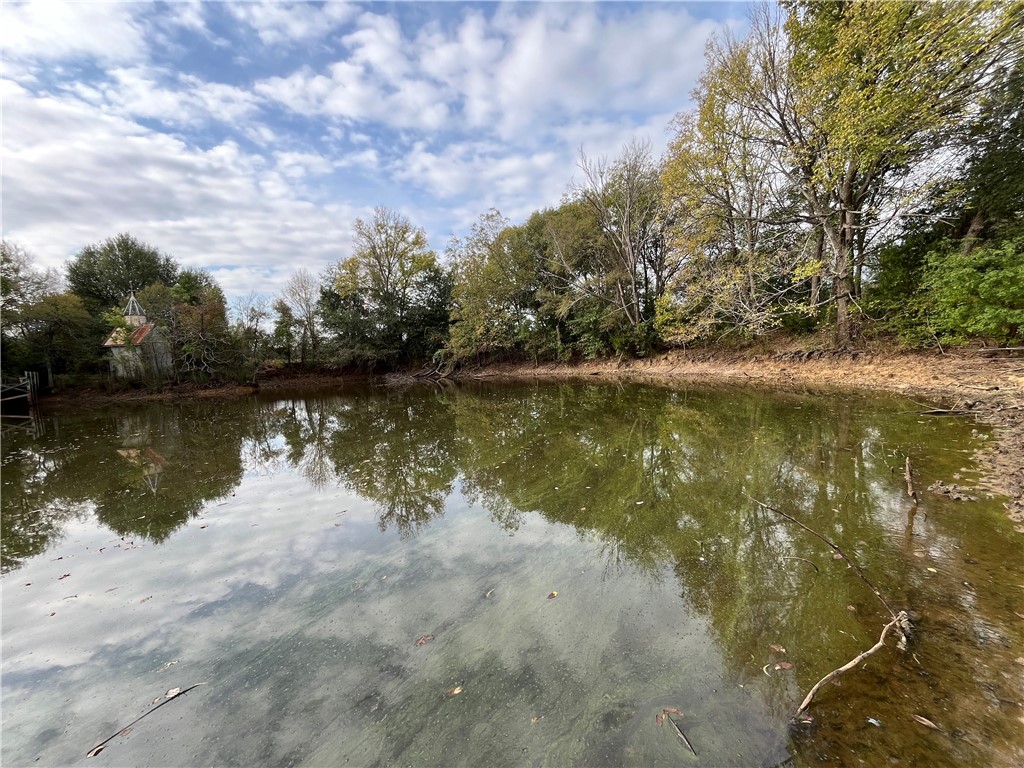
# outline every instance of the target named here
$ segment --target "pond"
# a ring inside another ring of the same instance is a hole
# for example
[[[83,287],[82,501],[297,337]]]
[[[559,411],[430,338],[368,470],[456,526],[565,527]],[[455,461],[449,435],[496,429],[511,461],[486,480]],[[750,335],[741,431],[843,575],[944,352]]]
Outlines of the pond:
[[[2,444],[2,765],[590,765],[1018,765],[1024,763],[1020,656],[1024,655],[1024,544],[1002,512],[1003,499],[974,489],[976,500],[956,501],[924,490],[937,480],[973,488],[979,479],[971,457],[991,437],[970,421],[918,415],[914,403],[890,398],[661,387],[636,384],[544,383],[391,389],[356,385],[330,392],[114,407],[42,417],[34,431],[8,431]],[[793,515],[839,545],[893,606],[915,611],[917,635],[905,653],[889,645],[821,691],[811,707],[812,725],[791,728],[790,717],[814,682],[874,644],[889,615],[870,588],[824,543],[757,502]],[[911,504],[902,476],[906,456],[912,459],[920,505]],[[696,754],[660,716],[667,710]],[[93,758],[87,752],[124,728]]]

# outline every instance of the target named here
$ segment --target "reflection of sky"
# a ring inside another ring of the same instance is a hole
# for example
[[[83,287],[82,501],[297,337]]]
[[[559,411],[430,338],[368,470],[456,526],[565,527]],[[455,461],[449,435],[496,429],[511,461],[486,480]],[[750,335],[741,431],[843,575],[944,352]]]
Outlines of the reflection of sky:
[[[168,688],[208,683],[149,717],[89,764],[113,765],[386,764],[677,764],[681,746],[653,718],[666,705],[685,710],[684,728],[704,758],[716,764],[768,764],[786,756],[786,720],[801,693],[831,667],[874,643],[878,605],[825,546],[744,500],[737,485],[829,524],[888,594],[929,614],[928,640],[947,634],[917,649],[923,664],[955,678],[971,713],[958,718],[972,734],[994,722],[1003,741],[1006,720],[985,711],[978,689],[1000,690],[997,636],[1016,637],[1003,620],[1005,595],[990,585],[1020,583],[1020,547],[994,534],[985,502],[962,508],[929,495],[909,530],[902,472],[888,469],[912,450],[921,485],[958,470],[964,458],[956,424],[850,410],[810,400],[822,433],[804,431],[807,419],[753,397],[731,396],[683,410],[657,409],[679,396],[642,388],[613,401],[610,388],[578,387],[490,398],[460,391],[439,400],[429,393],[297,400],[280,408],[182,412],[182,436],[201,426],[212,439],[182,446],[167,469],[186,483],[202,466],[207,503],[163,542],[119,537],[87,515],[61,523],[49,548],[3,578],[3,764],[79,764],[90,747],[142,713]],[[944,696],[914,670],[881,686],[868,674],[851,676],[833,701],[883,719],[904,715],[909,692],[924,707]],[[421,525],[413,504],[390,524],[380,518],[399,489],[426,481],[446,513]],[[763,674],[768,642],[783,642],[796,666],[792,673]],[[860,744],[865,734],[845,729],[846,716],[824,715],[820,743],[836,736]],[[129,478],[140,516],[160,516],[141,475]],[[331,458],[329,477],[314,486],[306,461],[313,453]],[[869,755],[916,742],[888,726],[869,733],[889,742]],[[221,449],[244,432],[241,467]],[[384,467],[408,470],[398,483],[385,483]],[[92,454],[123,460],[101,440]],[[954,671],[948,664],[951,650],[967,653]],[[967,551],[984,560],[976,568],[963,565]],[[961,630],[963,606],[979,615]],[[403,538],[397,526],[405,519],[417,533]],[[375,496],[373,503],[350,490],[357,485]],[[447,700],[443,692],[457,684],[466,690]]]
[[[611,572],[600,566],[600,542],[531,515],[513,538],[455,495],[448,499],[446,516],[409,541],[379,531],[373,505],[332,485],[314,492],[290,469],[268,477],[250,473],[227,501],[215,502],[161,545],[122,539],[90,521],[71,521],[61,544],[16,572],[4,583],[4,764],[80,764],[90,747],[139,715],[166,689],[208,683],[152,715],[90,762],[100,765],[252,764],[300,761],[365,764],[379,757],[440,764],[456,754],[471,762],[518,763],[526,753],[558,760],[591,760],[629,748],[649,761],[674,760],[679,754],[668,733],[648,727],[661,707],[721,709],[724,719],[703,731],[698,722],[690,735],[711,747],[734,726],[735,749],[753,754],[780,739],[764,724],[747,736],[743,719],[764,720],[757,705],[733,691],[719,695],[721,662],[701,618],[690,615],[670,574],[654,582],[626,568]],[[445,700],[443,691],[460,683],[465,693]],[[483,724],[500,715],[501,735]],[[422,648],[412,642],[425,633],[436,638]]]

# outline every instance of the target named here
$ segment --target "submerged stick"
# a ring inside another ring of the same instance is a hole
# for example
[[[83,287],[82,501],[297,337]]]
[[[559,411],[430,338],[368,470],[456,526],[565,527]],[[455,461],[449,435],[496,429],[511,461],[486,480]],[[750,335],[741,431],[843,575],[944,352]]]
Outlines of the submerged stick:
[[[905,467],[904,476],[906,483],[908,495],[914,500],[915,506],[918,502],[918,497],[913,485],[912,474],[912,467],[910,457],[906,455],[905,462]]]
[[[675,730],[676,734],[682,742],[691,752],[696,757],[697,753],[681,729],[675,721],[670,715],[665,715]]]
[[[813,686],[800,705],[793,718],[794,721],[806,710],[819,690],[837,676],[855,667],[867,658],[875,653],[883,647],[886,637],[890,630],[899,625],[900,631],[903,631],[902,626],[904,622],[908,621],[908,616],[905,611],[900,611],[883,629],[877,643],[869,649],[863,652],[841,667],[829,673]]]
[[[836,544],[826,537],[790,515],[755,498],[743,493],[750,499],[764,508],[775,513],[797,525],[825,543],[838,554],[842,556],[862,581],[870,588],[872,592],[880,601],[894,620],[898,615],[882,596],[880,592],[864,574],[860,567]]]
[[[782,559],[799,560],[807,563],[813,567],[815,571],[820,573],[818,566],[813,562],[809,559],[797,556],[783,556]]]
[[[184,695],[195,688],[207,684],[204,682],[192,685],[167,698],[163,701],[153,707],[127,725],[119,729],[112,735],[92,748],[87,754],[88,759],[95,756],[105,749],[108,743],[126,730],[134,725],[164,705]]]

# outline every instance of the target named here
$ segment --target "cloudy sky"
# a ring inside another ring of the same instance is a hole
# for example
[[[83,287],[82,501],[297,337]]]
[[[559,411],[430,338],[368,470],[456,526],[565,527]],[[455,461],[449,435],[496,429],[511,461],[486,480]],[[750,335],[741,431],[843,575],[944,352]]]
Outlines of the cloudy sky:
[[[613,155],[630,136],[647,137],[660,154],[668,138],[666,123],[683,107],[702,68],[704,42],[719,29],[741,25],[745,7],[727,3],[512,3],[58,2],[44,0],[28,3],[2,2],[2,236],[27,248],[43,266],[60,266],[81,247],[125,230],[173,255],[182,265],[208,268],[230,295],[277,291],[299,266],[315,272],[351,254],[352,221],[380,204],[399,210],[424,229],[438,250],[492,205],[517,222],[537,208],[557,204],[574,174],[580,146],[590,155]]]

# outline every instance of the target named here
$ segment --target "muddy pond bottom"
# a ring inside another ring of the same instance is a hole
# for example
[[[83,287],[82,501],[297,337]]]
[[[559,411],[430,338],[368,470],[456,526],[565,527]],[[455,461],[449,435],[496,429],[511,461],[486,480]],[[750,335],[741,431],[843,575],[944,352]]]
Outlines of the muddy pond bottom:
[[[922,417],[911,402],[876,397],[818,396],[628,385],[546,384],[407,389],[363,388],[227,401],[144,405],[40,417],[33,429],[7,432],[2,445],[2,765],[706,766],[1024,765],[1022,682],[1024,647],[1024,541],[1000,512],[1003,500],[980,489],[972,455],[990,436],[970,421]],[[889,615],[875,595],[825,543],[757,503],[780,508],[841,546],[893,606],[915,612],[917,636],[905,653],[889,645],[817,694],[809,727],[793,730],[789,719],[814,682],[874,644]],[[963,488],[967,501],[925,490],[939,480]],[[902,472],[909,455],[920,503],[909,500]]]

